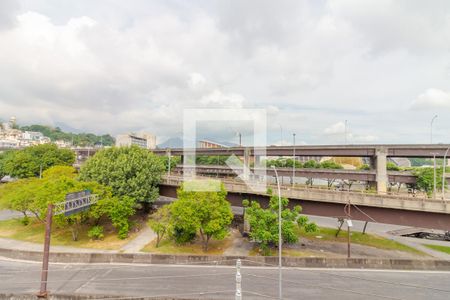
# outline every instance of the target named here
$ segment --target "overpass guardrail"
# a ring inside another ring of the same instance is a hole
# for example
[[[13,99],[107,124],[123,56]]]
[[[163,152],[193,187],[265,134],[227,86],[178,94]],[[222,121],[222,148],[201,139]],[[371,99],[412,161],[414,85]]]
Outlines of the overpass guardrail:
[[[292,199],[296,199],[308,201],[325,202],[331,203],[348,204],[395,209],[450,214],[450,202],[448,199],[444,200],[437,200],[425,198],[399,196],[384,194],[372,194],[362,191],[358,192],[352,191],[335,191],[326,189],[299,187],[291,188],[293,187],[280,186],[282,196]],[[256,192],[252,190],[244,183],[236,180],[218,179],[222,182],[228,192],[246,194],[255,194],[267,196],[267,192]],[[183,183],[183,178],[179,176],[169,176],[165,175],[162,184],[175,186],[179,186]],[[195,179],[214,180],[215,178],[199,176]],[[272,184],[267,184],[272,190],[276,190],[276,186]]]

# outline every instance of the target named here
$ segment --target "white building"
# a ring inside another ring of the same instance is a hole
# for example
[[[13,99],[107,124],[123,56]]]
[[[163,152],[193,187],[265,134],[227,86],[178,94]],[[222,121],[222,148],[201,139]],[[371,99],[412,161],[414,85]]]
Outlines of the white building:
[[[142,148],[149,149],[155,149],[156,147],[156,136],[153,135],[149,133],[141,133],[133,134],[135,133],[131,133],[129,134],[125,134],[117,135],[116,140],[116,146],[126,146],[137,145]]]

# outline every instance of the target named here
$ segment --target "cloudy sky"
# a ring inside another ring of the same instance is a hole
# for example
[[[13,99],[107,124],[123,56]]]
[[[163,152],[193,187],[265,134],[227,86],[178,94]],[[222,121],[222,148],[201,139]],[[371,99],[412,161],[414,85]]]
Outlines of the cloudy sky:
[[[171,136],[182,136],[183,108],[249,108],[268,109],[268,143],[280,143],[282,133],[285,143],[291,142],[292,133],[296,133],[298,143],[317,144],[344,143],[344,122],[348,119],[348,143],[426,143],[430,141],[430,122],[434,114],[439,115],[434,124],[434,142],[450,143],[450,1],[376,0],[311,1],[221,0],[190,1],[104,0],[93,1],[45,0],[0,0],[0,118],[4,120],[14,115],[22,125],[35,123],[64,126],[73,130],[116,133],[144,130],[156,133],[160,142]],[[238,125],[223,124],[219,140],[236,139],[235,131],[246,131]]]

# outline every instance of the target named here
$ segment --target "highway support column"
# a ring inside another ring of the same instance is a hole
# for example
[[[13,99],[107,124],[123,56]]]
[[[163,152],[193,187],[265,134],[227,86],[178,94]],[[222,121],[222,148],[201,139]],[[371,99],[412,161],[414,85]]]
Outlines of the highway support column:
[[[388,180],[387,169],[387,149],[383,147],[381,148],[377,148],[375,154],[374,161],[375,159],[376,175],[376,185],[378,194],[385,194],[387,191],[387,184]]]
[[[244,148],[244,161],[243,176],[245,180],[248,180],[250,175],[250,153],[251,149],[249,148]]]

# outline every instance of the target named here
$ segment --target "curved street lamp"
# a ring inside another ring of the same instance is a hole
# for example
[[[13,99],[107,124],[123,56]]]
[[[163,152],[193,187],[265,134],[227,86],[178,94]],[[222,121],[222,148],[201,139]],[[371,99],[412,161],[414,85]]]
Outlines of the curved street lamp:
[[[432,118],[430,126],[430,144],[433,144],[433,124],[436,118],[438,118],[438,115],[436,115]]]

